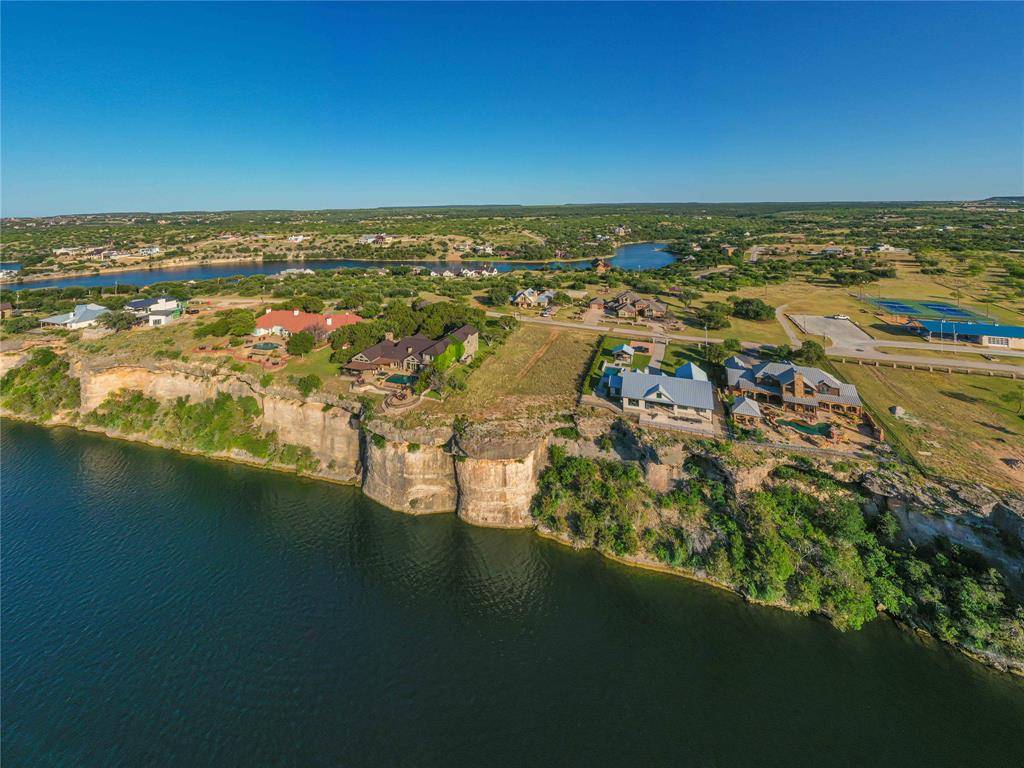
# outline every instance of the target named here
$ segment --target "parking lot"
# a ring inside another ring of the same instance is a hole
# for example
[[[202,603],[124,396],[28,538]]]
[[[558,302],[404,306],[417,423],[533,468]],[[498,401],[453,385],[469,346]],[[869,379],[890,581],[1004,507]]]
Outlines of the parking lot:
[[[841,320],[829,317],[808,315],[789,315],[790,319],[805,333],[818,336],[826,336],[831,339],[836,346],[845,347],[872,341],[871,337],[850,320]]]

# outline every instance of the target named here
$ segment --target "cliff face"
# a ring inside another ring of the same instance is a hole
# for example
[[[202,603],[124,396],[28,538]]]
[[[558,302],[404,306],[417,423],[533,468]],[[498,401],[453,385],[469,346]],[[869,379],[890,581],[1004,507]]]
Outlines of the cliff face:
[[[420,430],[400,432],[386,425],[374,423],[369,426],[364,445],[363,491],[371,498],[392,509],[414,514],[449,512],[456,510],[458,494],[455,480],[454,459],[447,445],[451,435],[450,430]]]
[[[490,442],[471,439],[459,439],[460,456],[454,463],[458,487],[458,516],[475,525],[510,528],[533,526],[533,520],[530,510],[532,499],[537,489],[537,479],[546,457],[544,440],[529,440]]]
[[[360,435],[358,425],[350,412],[342,408],[330,407],[318,402],[307,402],[268,394],[262,397],[263,413],[263,427],[265,431],[274,431],[283,442],[309,447],[321,461],[326,474],[341,480],[358,481],[360,465]]]
[[[259,401],[263,409],[262,427],[266,432],[275,431],[283,442],[310,448],[323,465],[322,474],[335,479],[352,481],[358,478],[360,457],[359,431],[349,411],[334,407],[325,407],[322,402],[306,401],[264,392],[245,379],[236,376],[185,370],[169,367],[118,366],[94,371],[80,366],[78,372],[81,388],[81,413],[87,413],[96,408],[111,394],[120,390],[137,390],[149,397],[166,403],[184,396],[195,402],[211,399],[224,392],[236,397],[252,396]]]
[[[162,401],[171,401],[181,397],[187,397],[194,401],[212,399],[220,392],[226,392],[234,397],[251,396],[255,394],[251,386],[239,378],[231,376],[214,376],[171,369],[153,369],[144,367],[118,366],[100,370],[92,370],[79,366],[78,375],[81,385],[81,413],[87,413],[96,408],[111,394],[119,390],[138,390],[147,396]]]

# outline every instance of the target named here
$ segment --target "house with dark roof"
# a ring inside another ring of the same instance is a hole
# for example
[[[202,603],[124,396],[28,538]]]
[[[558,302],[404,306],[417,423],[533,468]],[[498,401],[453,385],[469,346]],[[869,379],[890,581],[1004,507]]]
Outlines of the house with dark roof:
[[[621,293],[604,305],[605,312],[620,318],[635,318],[639,317],[659,319],[665,317],[668,308],[665,304],[654,299],[645,298],[632,291],[626,291]]]
[[[461,344],[460,361],[467,361],[473,358],[478,350],[479,342],[479,332],[473,325],[465,325],[439,339],[431,339],[421,334],[403,337],[396,340],[390,334],[382,341],[356,354],[343,367],[351,372],[400,373],[417,373],[446,352],[454,344]]]
[[[862,414],[863,406],[855,386],[840,381],[830,374],[817,368],[796,365],[790,362],[764,362],[749,366],[742,358],[734,357],[725,361],[728,391],[736,397],[745,397],[808,415],[815,415],[819,412],[848,414],[858,416]]]

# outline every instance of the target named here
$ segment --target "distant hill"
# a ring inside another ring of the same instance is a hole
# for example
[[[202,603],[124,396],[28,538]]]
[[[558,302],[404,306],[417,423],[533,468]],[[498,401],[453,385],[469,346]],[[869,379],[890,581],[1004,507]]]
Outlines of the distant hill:
[[[1024,196],[995,196],[987,198],[979,202],[1004,203],[1024,204]]]

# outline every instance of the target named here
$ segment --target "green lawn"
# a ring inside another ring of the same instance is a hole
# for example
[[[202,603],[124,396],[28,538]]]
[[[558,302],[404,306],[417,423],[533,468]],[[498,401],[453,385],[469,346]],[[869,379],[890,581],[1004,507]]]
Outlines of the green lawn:
[[[339,371],[339,365],[329,362],[332,350],[328,344],[325,348],[315,350],[302,357],[291,357],[285,367],[278,372],[286,376],[292,375],[300,377],[312,374],[318,375],[324,380],[337,375]]]

